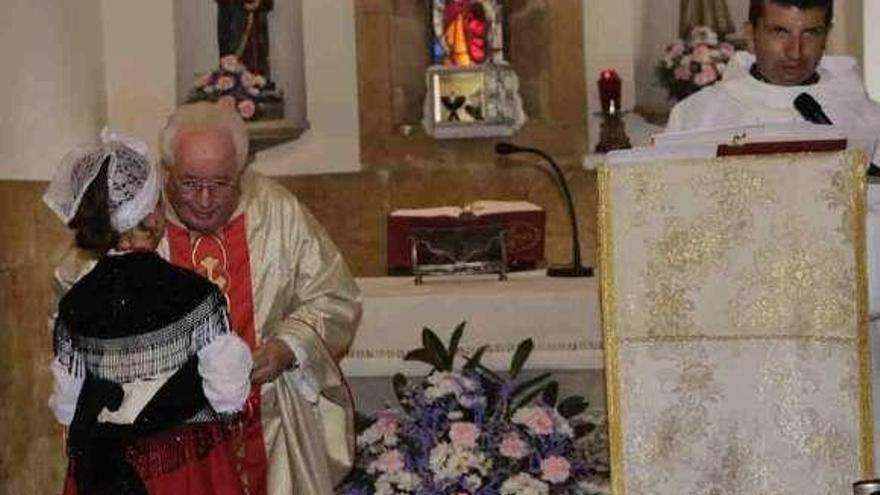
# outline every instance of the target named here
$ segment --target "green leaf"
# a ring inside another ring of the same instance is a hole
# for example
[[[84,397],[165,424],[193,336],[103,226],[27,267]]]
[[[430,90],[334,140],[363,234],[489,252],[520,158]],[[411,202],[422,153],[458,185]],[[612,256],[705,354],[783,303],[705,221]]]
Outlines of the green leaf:
[[[355,430],[358,434],[362,432],[371,426],[375,420],[371,417],[355,410],[354,416],[355,426]]]
[[[433,331],[426,327],[424,327],[422,333],[422,338],[423,348],[427,350],[433,357],[437,369],[441,371],[449,371],[452,367],[448,354],[440,339]]]
[[[555,407],[558,397],[559,387],[558,382],[554,381],[550,381],[545,387],[542,395],[542,399],[544,403],[551,407]]]
[[[561,416],[567,418],[571,418],[584,412],[588,408],[588,404],[582,396],[575,395],[565,398],[559,405],[557,409]]]
[[[543,386],[535,389],[521,397],[520,399],[516,400],[513,406],[513,409],[516,409],[532,402],[544,390]]]
[[[459,324],[458,324],[454,330],[449,342],[448,353],[450,357],[450,360],[453,361],[458,351],[459,342],[460,342],[466,323],[467,322],[463,321]],[[450,368],[452,364],[451,361]]]
[[[597,426],[593,423],[583,423],[574,425],[573,429],[573,433],[575,438],[580,438],[586,435],[595,430]]]
[[[510,374],[511,378],[516,378],[522,369],[534,347],[532,339],[530,338],[519,343],[516,349],[510,365]]]
[[[535,386],[539,384],[543,381],[548,379],[552,374],[551,372],[546,372],[538,375],[520,384],[516,387],[511,395],[512,399],[521,394],[526,390]]]
[[[471,370],[479,366],[480,362],[488,347],[487,345],[482,345],[484,346],[479,347],[475,353],[468,359],[463,368],[466,369]]]
[[[434,354],[423,348],[420,348],[407,352],[403,359],[406,361],[413,361],[422,362],[427,364],[433,367],[438,367],[438,363],[436,362],[436,358]]]

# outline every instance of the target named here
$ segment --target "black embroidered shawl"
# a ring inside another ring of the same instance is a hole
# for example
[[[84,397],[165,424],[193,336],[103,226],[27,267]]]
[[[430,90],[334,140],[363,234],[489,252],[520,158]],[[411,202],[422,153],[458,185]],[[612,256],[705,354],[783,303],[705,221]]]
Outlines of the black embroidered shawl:
[[[111,255],[102,257],[93,270],[76,283],[60,302],[54,333],[54,349],[61,363],[74,373],[88,372],[96,377],[120,383],[149,378],[178,369],[214,338],[229,331],[225,298],[216,286],[199,275],[172,265],[153,253],[138,252],[122,255]]]

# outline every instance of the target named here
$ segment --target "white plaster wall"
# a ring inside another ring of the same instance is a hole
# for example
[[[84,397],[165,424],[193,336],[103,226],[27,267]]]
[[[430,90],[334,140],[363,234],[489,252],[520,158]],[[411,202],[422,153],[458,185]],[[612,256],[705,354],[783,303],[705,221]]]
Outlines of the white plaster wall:
[[[59,1],[55,0],[3,0],[3,14],[0,18],[0,58],[3,64],[4,89],[0,93],[0,179],[43,180],[51,176],[61,157],[74,146],[95,139],[104,121],[104,85],[102,63],[100,0]]]
[[[339,172],[352,172],[361,170],[359,144],[356,42],[354,0],[302,0],[302,17],[308,119],[311,128],[295,141],[258,153],[254,168],[270,174],[305,174]]]
[[[146,141],[155,153],[159,129],[176,105],[178,78],[176,67],[175,0],[5,0],[0,27],[0,58],[8,69],[8,89],[0,93],[0,179],[49,180],[60,157],[76,144],[93,140],[103,124]],[[295,142],[258,154],[254,167],[272,175],[360,171],[354,0],[302,0],[302,13],[308,111],[311,128]]]
[[[163,124],[167,115],[174,109],[176,100],[175,43],[173,0],[101,0],[104,38],[105,72],[107,95],[108,125],[115,130],[136,136],[150,145],[154,157],[157,156],[158,131]]]
[[[880,1],[876,0],[869,0],[864,3],[863,32],[864,38],[864,55],[865,77],[869,93],[874,100],[880,101],[880,32],[877,28],[880,24]]]

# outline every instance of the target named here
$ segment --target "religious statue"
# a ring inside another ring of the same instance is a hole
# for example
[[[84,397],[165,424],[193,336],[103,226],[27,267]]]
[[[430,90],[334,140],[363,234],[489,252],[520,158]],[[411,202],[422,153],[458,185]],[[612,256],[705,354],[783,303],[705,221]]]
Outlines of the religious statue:
[[[219,51],[221,57],[228,55],[236,55],[249,72],[269,78],[270,74],[269,61],[269,39],[267,14],[273,9],[273,0],[216,0],[218,8],[217,25]]]
[[[447,50],[444,64],[449,65],[464,66],[483,63],[486,59],[488,25],[487,18],[484,8],[479,2],[464,0],[452,0],[445,4],[443,19],[443,40]]]
[[[430,22],[432,35],[431,50],[432,65],[426,71],[427,92],[425,98],[422,124],[427,134],[439,139],[473,137],[510,136],[525,123],[526,118],[518,91],[519,81],[514,70],[504,58],[503,15],[502,0],[430,0],[431,8]]]
[[[681,38],[686,39],[693,28],[701,26],[709,27],[722,38],[736,31],[726,0],[680,0],[680,15],[679,32]]]

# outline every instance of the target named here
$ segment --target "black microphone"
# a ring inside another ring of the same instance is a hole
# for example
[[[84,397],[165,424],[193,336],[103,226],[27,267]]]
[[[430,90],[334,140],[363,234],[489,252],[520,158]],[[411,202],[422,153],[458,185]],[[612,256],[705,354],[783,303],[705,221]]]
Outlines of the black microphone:
[[[794,99],[794,105],[797,110],[804,119],[812,123],[822,125],[833,125],[832,121],[824,112],[821,106],[816,99],[807,93],[801,93]],[[873,163],[870,163],[867,172],[868,176],[876,177],[880,176],[880,167]]]
[[[807,93],[801,93],[794,99],[794,105],[802,117],[809,122],[821,125],[833,125],[833,124],[829,117],[825,114],[821,106],[816,99]]]
[[[558,185],[561,189],[566,202],[571,223],[572,237],[572,264],[559,267],[555,266],[548,267],[546,275],[556,277],[589,277],[593,275],[592,268],[583,266],[581,262],[579,236],[575,212],[572,197],[563,173],[559,167],[551,157],[539,149],[519,146],[505,142],[498,142],[495,146],[495,152],[500,155],[508,155],[516,153],[528,153],[538,155],[548,162],[556,175]]]

